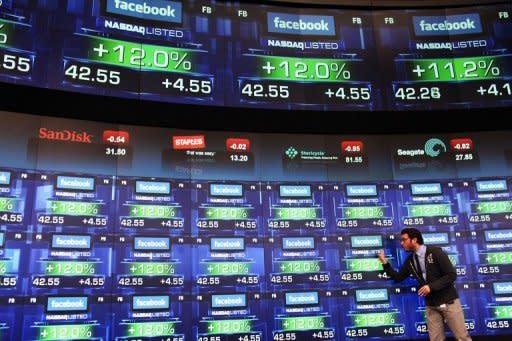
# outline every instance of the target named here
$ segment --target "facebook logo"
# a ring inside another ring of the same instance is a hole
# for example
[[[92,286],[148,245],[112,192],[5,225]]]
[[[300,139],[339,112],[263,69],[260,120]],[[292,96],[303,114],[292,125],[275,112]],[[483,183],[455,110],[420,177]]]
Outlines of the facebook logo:
[[[414,16],[413,21],[415,34],[418,36],[436,36],[459,35],[482,33],[482,26],[480,20],[480,16],[477,14],[465,14],[463,15],[437,16]]]
[[[300,15],[282,13],[272,12],[267,13],[268,27],[268,32],[275,33],[302,35],[335,36],[334,17],[330,16]]]
[[[147,1],[141,0],[131,0],[127,1],[117,0],[107,0],[107,4],[106,8],[108,13],[123,15],[142,19],[153,20],[176,23],[181,23],[182,17],[182,5],[180,2],[156,0]]]

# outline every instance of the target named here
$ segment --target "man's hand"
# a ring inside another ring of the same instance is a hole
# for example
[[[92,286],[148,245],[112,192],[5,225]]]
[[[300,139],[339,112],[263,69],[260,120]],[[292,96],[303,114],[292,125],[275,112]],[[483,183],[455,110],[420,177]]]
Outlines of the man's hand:
[[[418,291],[418,295],[421,296],[427,296],[431,291],[430,287],[427,285],[425,285],[421,287]]]
[[[384,254],[384,252],[385,251],[381,250],[378,255],[378,257],[380,261],[383,265],[388,263],[387,259]]]

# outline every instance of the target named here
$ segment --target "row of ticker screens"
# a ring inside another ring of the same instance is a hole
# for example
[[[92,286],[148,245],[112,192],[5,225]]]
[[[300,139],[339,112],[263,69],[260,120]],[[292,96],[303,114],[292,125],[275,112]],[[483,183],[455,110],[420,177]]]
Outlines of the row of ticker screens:
[[[2,340],[85,340],[210,341],[427,339],[424,303],[412,278],[398,284],[387,278],[376,255],[382,250],[396,269],[408,256],[400,247],[400,229],[414,226],[423,232],[426,244],[444,248],[457,272],[456,284],[465,314],[466,325],[472,336],[512,336],[512,182],[509,159],[510,132],[428,136],[343,136],[244,134],[228,132],[203,132],[129,126],[3,112],[4,123],[0,129],[0,335]],[[339,152],[327,154],[323,148],[332,143]],[[346,163],[346,157],[361,158],[364,162]]]
[[[29,1],[0,0],[0,81],[45,88],[134,99],[213,106],[245,107],[302,110],[422,110],[509,107],[512,100],[512,59],[511,55],[512,9],[510,2],[494,5],[445,9],[373,10],[298,8],[228,2],[143,0],[79,0]]]

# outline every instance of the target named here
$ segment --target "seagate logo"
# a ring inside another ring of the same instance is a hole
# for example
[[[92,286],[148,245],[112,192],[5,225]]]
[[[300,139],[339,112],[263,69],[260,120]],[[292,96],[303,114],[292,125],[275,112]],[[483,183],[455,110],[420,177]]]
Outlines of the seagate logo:
[[[424,149],[426,154],[431,157],[436,157],[440,155],[442,153],[446,152],[447,150],[446,146],[442,140],[435,138],[430,138],[425,144]]]

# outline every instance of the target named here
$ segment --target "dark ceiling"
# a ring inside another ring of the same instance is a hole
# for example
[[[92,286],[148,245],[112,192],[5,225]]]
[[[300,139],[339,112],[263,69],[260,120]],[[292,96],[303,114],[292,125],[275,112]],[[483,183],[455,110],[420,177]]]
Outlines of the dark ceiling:
[[[266,3],[273,4],[281,4],[289,6],[291,3],[300,7],[322,6],[335,7],[342,7],[346,6],[355,7],[407,7],[447,7],[467,5],[477,5],[495,3],[502,3],[508,1],[490,0],[268,0],[264,1],[246,0],[239,0],[242,2],[262,4]]]

